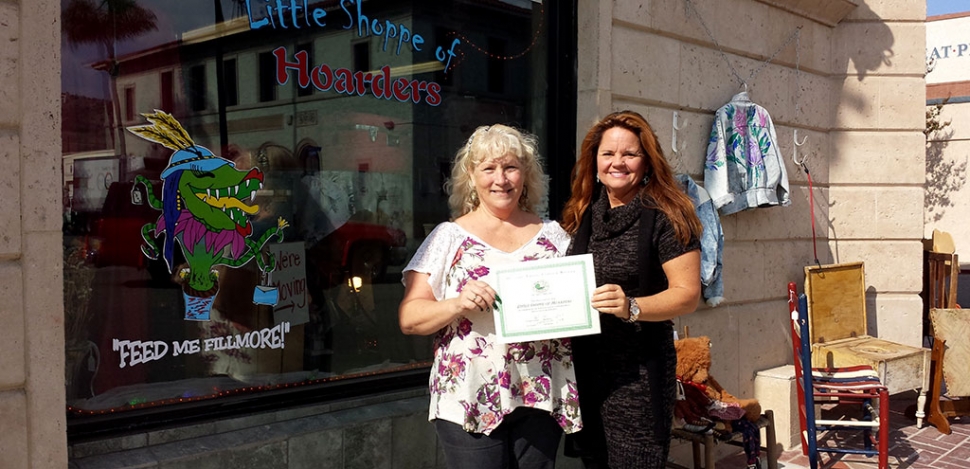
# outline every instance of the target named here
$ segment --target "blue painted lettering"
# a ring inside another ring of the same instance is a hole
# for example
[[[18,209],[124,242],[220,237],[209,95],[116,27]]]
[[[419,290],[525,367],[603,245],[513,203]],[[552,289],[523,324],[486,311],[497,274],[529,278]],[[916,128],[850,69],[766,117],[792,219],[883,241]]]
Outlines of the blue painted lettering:
[[[254,21],[251,4],[251,0],[246,0],[246,6],[249,18],[250,26],[252,30],[258,29],[268,24],[269,22],[268,18],[263,18],[257,21]]]
[[[446,74],[449,70],[452,59],[456,56],[455,49],[460,43],[460,40],[456,38],[453,41],[449,49],[446,52],[442,46],[438,46],[435,53],[436,59],[440,62],[445,63],[445,68],[444,70]]]
[[[308,27],[316,26],[321,27],[327,25],[323,20],[326,16],[326,11],[321,7],[315,7],[311,8],[308,4],[309,0],[254,0],[258,3],[264,4],[263,8],[254,8],[252,4],[253,0],[245,1],[251,29],[259,29],[270,24],[272,29],[280,28],[284,29],[293,28],[300,29],[302,24]]]
[[[347,18],[347,22],[343,25],[343,29],[351,29],[356,26],[358,37],[378,36],[382,37],[382,50],[387,52],[389,44],[396,55],[400,55],[403,47],[407,43],[413,51],[421,51],[420,45],[425,42],[424,38],[417,34],[413,34],[407,26],[401,23],[395,23],[390,20],[372,19],[364,14],[362,10],[362,2],[358,0],[341,0],[339,6]],[[356,10],[349,9],[348,4],[356,4]]]
[[[322,28],[326,26],[326,22],[322,21],[326,16],[327,12],[322,8],[315,8],[312,14],[313,21],[317,26]]]
[[[355,3],[355,0],[341,0],[340,5],[341,10],[346,14],[348,19],[348,23],[342,29],[351,29],[353,26],[353,13],[349,11],[346,7],[345,3]]]

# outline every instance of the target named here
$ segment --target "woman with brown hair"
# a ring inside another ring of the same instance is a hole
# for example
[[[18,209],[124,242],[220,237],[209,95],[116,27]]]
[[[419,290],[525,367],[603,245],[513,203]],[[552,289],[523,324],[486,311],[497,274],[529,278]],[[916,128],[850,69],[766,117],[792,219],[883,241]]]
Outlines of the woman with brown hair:
[[[702,229],[690,199],[679,188],[651,127],[642,116],[629,110],[609,114],[590,129],[582,143],[581,154],[572,172],[572,195],[564,207],[562,227],[574,237],[568,254],[592,253],[597,284],[591,305],[601,313],[601,334],[573,338],[574,355],[584,430],[568,437],[567,454],[582,457],[586,468],[664,468],[667,459],[674,404],[676,355],[673,342],[673,318],[695,311],[700,293],[700,268],[699,235]]]

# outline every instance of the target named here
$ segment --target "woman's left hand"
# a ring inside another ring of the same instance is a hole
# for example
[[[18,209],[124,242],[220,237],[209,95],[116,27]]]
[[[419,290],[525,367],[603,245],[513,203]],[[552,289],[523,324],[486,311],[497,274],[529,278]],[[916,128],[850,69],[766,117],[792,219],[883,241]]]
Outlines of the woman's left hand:
[[[619,285],[611,284],[605,284],[595,289],[591,304],[593,308],[604,314],[611,314],[616,316],[621,319],[625,320],[630,317],[629,304],[626,294]]]

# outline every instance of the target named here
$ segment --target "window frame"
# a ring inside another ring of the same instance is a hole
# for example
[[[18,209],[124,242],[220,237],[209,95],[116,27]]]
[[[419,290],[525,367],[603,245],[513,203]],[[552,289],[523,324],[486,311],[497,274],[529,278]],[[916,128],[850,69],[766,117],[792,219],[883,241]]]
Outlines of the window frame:
[[[371,396],[402,389],[427,387],[430,365],[372,375],[344,376],[304,385],[283,385],[267,390],[237,393],[225,396],[189,402],[100,414],[69,412],[67,416],[67,433],[69,444],[130,434],[166,427],[186,425],[215,419],[276,410],[355,397]],[[577,0],[544,3],[549,23],[546,65],[549,83],[546,108],[544,117],[549,137],[543,152],[556,157],[546,159],[547,173],[550,178],[549,205],[550,218],[557,219],[569,192],[569,178],[575,158],[577,75]],[[227,106],[271,103],[282,99],[274,81],[274,98],[269,101],[262,100],[260,89],[262,80],[257,78],[256,103],[241,103],[239,56],[229,56],[222,62],[223,66],[230,61],[235,62],[237,103]],[[257,51],[256,76],[260,77],[259,57],[266,53],[272,58],[271,51]],[[172,98],[174,102],[175,70],[161,70],[172,75]],[[455,86],[453,80],[449,77],[445,89]]]

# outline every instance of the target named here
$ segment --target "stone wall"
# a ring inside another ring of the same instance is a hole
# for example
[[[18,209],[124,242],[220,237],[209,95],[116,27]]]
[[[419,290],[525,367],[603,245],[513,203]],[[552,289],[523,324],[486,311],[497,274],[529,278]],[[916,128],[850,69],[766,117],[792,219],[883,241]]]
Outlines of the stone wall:
[[[705,152],[714,112],[741,89],[730,68],[747,81],[751,98],[771,113],[790,182],[792,205],[752,210],[720,218],[725,232],[724,279],[726,302],[717,308],[701,307],[698,312],[677,320],[679,330],[689,327],[690,336],[707,335],[713,339],[713,375],[735,395],[753,396],[755,372],[791,363],[786,287],[790,280],[802,285],[804,266],[814,263],[807,174],[791,162],[794,129],[807,141],[797,151],[806,157],[812,179],[819,262],[823,263],[865,261],[870,334],[911,345],[920,344],[923,153],[924,33],[925,1],[856,0],[852,2],[816,2],[816,11],[793,13],[785,1],[723,0],[716,2],[691,1],[698,14],[686,14],[685,0],[662,0],[642,2],[607,2],[579,0],[578,143],[595,120],[614,110],[629,109],[642,113],[653,126],[675,171],[687,173],[702,183]],[[673,111],[680,114],[678,140],[684,147],[671,152]],[[844,19],[826,8],[844,8],[844,3],[858,3]],[[773,59],[750,80],[750,75],[777,52]],[[798,39],[783,47],[799,26]]]
[[[0,466],[14,468],[53,468],[67,466],[64,401],[64,362],[61,241],[60,86],[60,2],[53,0],[33,0],[28,8],[16,0],[0,0],[0,169],[0,296],[3,300],[0,310],[0,453]]]

